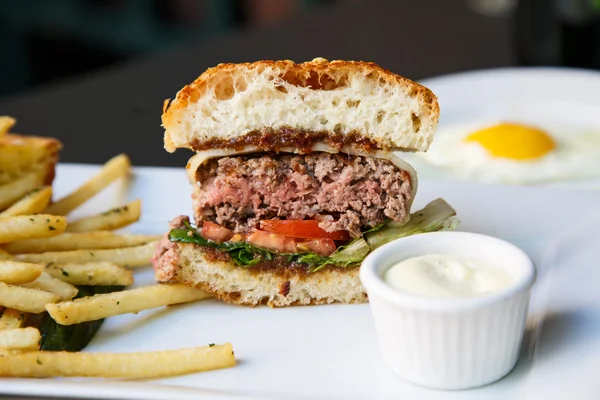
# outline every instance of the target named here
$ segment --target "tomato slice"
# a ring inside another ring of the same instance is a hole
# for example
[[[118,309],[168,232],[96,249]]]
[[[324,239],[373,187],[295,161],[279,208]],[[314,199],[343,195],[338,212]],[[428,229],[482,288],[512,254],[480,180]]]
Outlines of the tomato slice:
[[[300,252],[308,251],[309,252],[324,256],[328,256],[335,252],[336,248],[335,242],[332,239],[326,238],[322,239],[310,239],[300,242],[297,246]]]
[[[327,232],[319,227],[318,225],[320,221],[314,220],[265,220],[261,222],[261,228],[265,231],[279,234],[290,237],[308,239],[327,239],[344,241],[350,239],[350,236],[347,231],[343,231]]]
[[[224,242],[231,239],[235,233],[229,229],[212,222],[204,221],[203,224],[201,234],[204,238],[220,243]]]
[[[310,252],[325,256],[331,255],[336,249],[335,242],[331,239],[326,238],[316,239],[306,239],[294,238],[275,233],[259,230],[255,230],[246,237],[246,241],[251,244],[279,253],[305,253]]]
[[[246,237],[247,242],[256,246],[280,253],[297,253],[298,251],[297,245],[298,241],[296,239],[286,236],[259,230],[255,230]]]

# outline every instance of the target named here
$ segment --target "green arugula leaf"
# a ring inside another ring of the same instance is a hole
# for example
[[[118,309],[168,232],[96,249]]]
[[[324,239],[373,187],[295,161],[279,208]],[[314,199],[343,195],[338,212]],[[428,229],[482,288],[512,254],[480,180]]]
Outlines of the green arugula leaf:
[[[219,243],[206,239],[197,233],[197,231],[186,220],[186,227],[189,229],[172,229],[169,233],[169,240],[173,242],[191,243],[214,248],[219,250],[226,251],[237,265],[242,266],[249,266],[257,264],[262,259],[271,260],[274,253],[262,248],[257,247],[245,242],[229,242]]]

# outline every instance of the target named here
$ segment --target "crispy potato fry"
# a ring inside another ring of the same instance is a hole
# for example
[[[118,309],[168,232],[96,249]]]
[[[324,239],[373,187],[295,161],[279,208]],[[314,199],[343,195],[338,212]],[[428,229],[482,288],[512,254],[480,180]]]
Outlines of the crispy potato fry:
[[[18,254],[25,253],[37,253],[63,251],[87,249],[87,250],[100,249],[109,249],[130,247],[155,242],[162,237],[158,235],[120,234],[109,231],[99,231],[95,232],[65,233],[54,237],[38,239],[31,239],[8,243],[4,245],[6,253]]]
[[[39,342],[41,338],[40,332],[36,328],[30,327],[23,328],[4,330],[0,330],[0,349],[17,350],[39,350]]]
[[[68,325],[101,319],[112,316],[130,313],[135,313],[144,310],[169,305],[190,302],[211,297],[206,292],[181,284],[159,284],[130,290],[94,295],[56,304],[47,304],[46,310],[55,321],[63,325]]]
[[[16,124],[16,119],[13,118],[9,116],[0,116],[0,137],[9,132],[12,127]]]
[[[21,354],[23,352],[20,350],[16,350],[0,349],[0,357],[9,356],[17,354]]]
[[[4,243],[26,239],[55,236],[63,232],[67,225],[66,217],[44,214],[20,216],[0,218],[0,243]]]
[[[27,215],[41,213],[47,206],[52,196],[52,187],[40,187],[32,190],[21,199],[4,211],[0,213],[0,217],[8,217],[22,215]]]
[[[44,269],[47,273],[72,285],[108,286],[112,285],[125,286],[129,286],[133,284],[134,280],[132,271],[109,262],[95,262],[97,263],[77,264],[66,264],[58,265],[51,263]]]
[[[12,256],[18,260],[28,262],[56,263],[60,264],[75,263],[85,263],[106,261],[114,263],[121,266],[132,267],[137,267],[150,265],[150,262],[157,245],[156,240],[143,245],[123,248],[92,250],[77,250],[53,252],[19,254]]]
[[[94,196],[118,178],[126,176],[129,172],[130,168],[130,162],[128,158],[125,154],[120,154],[107,162],[97,174],[72,193],[49,206],[46,212],[50,214],[66,215]]]
[[[28,253],[39,253],[57,251],[64,251],[86,249],[109,249],[136,246],[159,240],[161,236],[153,235],[123,234],[119,234],[109,231],[92,232],[64,233],[60,235],[48,238],[22,240],[4,245],[6,251],[13,254]]]
[[[205,371],[236,366],[236,362],[231,344],[227,343],[222,345],[215,345],[175,350],[135,353],[99,353],[38,351],[7,354],[0,358],[0,376],[25,377],[34,377],[38,378],[60,376],[65,377],[72,376],[138,379],[165,377]]]
[[[39,170],[43,176],[44,180],[48,179],[48,184],[58,157],[58,152],[62,148],[62,144],[56,139],[11,134],[7,134],[0,138],[0,184],[6,184],[22,177],[28,172],[35,170]]]
[[[76,221],[69,223],[66,230],[68,232],[83,232],[113,230],[121,228],[131,224],[139,220],[141,215],[141,200],[136,200],[121,207],[112,209],[97,215],[80,219]]]
[[[9,260],[0,261],[0,282],[15,284],[25,283],[35,281],[41,274],[44,269],[44,264],[34,263],[27,263]]]
[[[26,319],[28,315],[27,313],[17,310],[9,308],[6,308],[2,314],[0,318],[0,330],[12,329],[16,329],[21,327]]]
[[[45,311],[45,305],[48,303],[53,303],[59,301],[60,297],[56,294],[34,289],[11,285],[0,282],[0,305],[22,311],[36,314]]]
[[[78,289],[72,285],[61,280],[53,276],[46,272],[43,272],[35,281],[18,285],[25,288],[37,289],[58,295],[62,301],[71,299],[77,295]]]
[[[20,178],[0,186],[0,210],[7,208],[16,202],[32,190],[42,185],[44,177],[43,171],[39,170],[35,170],[24,175]]]

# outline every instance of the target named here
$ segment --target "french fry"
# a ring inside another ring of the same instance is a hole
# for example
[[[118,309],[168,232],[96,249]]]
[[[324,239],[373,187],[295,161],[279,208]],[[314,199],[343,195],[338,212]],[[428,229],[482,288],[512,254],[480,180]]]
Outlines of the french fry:
[[[98,320],[112,316],[130,313],[136,313],[143,310],[164,306],[201,300],[211,296],[205,292],[182,284],[158,284],[120,292],[114,292],[81,298],[66,302],[46,305],[46,309],[52,318],[58,323],[64,325],[69,325],[89,321]]]
[[[22,351],[20,350],[16,350],[0,349],[0,357],[9,356],[22,353]]]
[[[44,264],[27,263],[9,260],[0,261],[0,282],[15,284],[25,283],[35,281],[41,274],[44,269]]]
[[[17,310],[9,308],[6,308],[2,314],[0,318],[0,330],[15,329],[20,328],[26,319],[28,315],[27,313]]]
[[[7,134],[0,138],[0,184],[6,184],[22,177],[28,172],[35,170],[40,171],[44,179],[49,178],[54,168],[58,151],[62,148],[62,144],[56,139],[18,135],[14,134]],[[30,187],[32,189],[40,185]]]
[[[114,181],[119,178],[127,175],[130,169],[130,162],[128,158],[124,153],[113,158],[106,163],[98,173],[72,193],[49,206],[46,211],[48,214],[66,215],[94,196]]]
[[[42,273],[35,281],[18,285],[25,288],[37,289],[58,295],[62,301],[71,299],[77,295],[78,289],[72,285],[61,280],[43,271]]]
[[[123,248],[92,250],[77,250],[53,252],[19,254],[12,256],[18,260],[28,262],[54,263],[61,264],[75,263],[108,262],[112,262],[118,265],[128,267],[137,267],[149,265],[158,242],[150,242],[143,245]]]
[[[63,232],[67,225],[66,217],[43,214],[36,214],[38,215],[19,216],[0,218],[0,243],[4,243],[32,238],[38,238],[55,236]]]
[[[0,330],[0,349],[15,350],[39,350],[39,342],[41,338],[40,332],[36,328],[30,327],[25,328],[21,328],[5,330]]]
[[[0,210],[7,208],[16,202],[32,190],[42,185],[43,183],[44,175],[41,170],[36,170],[30,172],[15,180],[0,186]]]
[[[121,207],[112,209],[97,215],[80,219],[68,224],[66,231],[69,232],[110,231],[124,227],[133,223],[139,220],[141,215],[141,200],[136,200]]]
[[[9,116],[0,116],[0,137],[9,132],[11,128],[15,125],[16,121],[17,120]]]
[[[0,246],[0,260],[3,260],[12,259],[12,255],[2,248]]]
[[[11,285],[0,282],[0,305],[10,308],[31,313],[40,313],[45,311],[45,305],[48,303],[53,303],[59,301],[60,297],[56,294],[34,289]]]
[[[172,376],[205,371],[236,366],[236,362],[231,344],[227,343],[222,345],[214,345],[175,350],[135,353],[99,353],[38,351],[8,354],[0,358],[0,376],[25,377],[74,377],[72,376],[136,379],[142,379]]]
[[[161,236],[153,235],[123,234],[119,234],[109,231],[95,231],[97,232],[64,233],[60,235],[48,238],[22,240],[4,245],[6,251],[13,254],[28,253],[39,253],[57,251],[64,251],[84,249],[107,249],[136,246],[159,240]]]
[[[8,217],[22,215],[28,215],[40,213],[46,208],[52,196],[52,187],[43,187],[34,189],[28,193],[21,199],[4,211],[0,213],[0,217]]]
[[[59,279],[72,285],[109,286],[115,285],[120,286],[131,286],[134,282],[132,271],[109,262],[95,262],[97,263],[77,264],[68,264],[58,265],[50,263],[45,269],[47,273]]]

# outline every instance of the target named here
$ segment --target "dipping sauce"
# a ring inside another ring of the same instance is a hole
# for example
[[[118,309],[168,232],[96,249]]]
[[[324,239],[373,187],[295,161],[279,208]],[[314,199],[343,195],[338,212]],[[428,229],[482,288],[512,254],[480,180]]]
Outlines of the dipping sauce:
[[[395,288],[413,294],[433,298],[454,298],[477,297],[503,290],[513,284],[514,278],[506,271],[501,268],[482,260],[466,258],[458,258],[453,256],[437,254],[431,254],[406,259],[396,264],[386,271],[384,279],[388,284]]]

